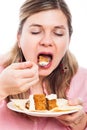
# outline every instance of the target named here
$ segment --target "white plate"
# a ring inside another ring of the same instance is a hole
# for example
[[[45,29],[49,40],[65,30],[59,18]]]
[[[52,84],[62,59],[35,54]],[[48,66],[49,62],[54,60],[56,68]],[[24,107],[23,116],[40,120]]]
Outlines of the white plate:
[[[25,108],[25,110],[23,106],[23,109],[19,107],[16,106],[13,101],[12,101],[8,103],[7,106],[8,108],[16,112],[23,113],[27,114],[28,115],[40,117],[56,117],[61,115],[73,113],[78,111],[83,108],[81,107],[83,106],[70,106],[70,109],[69,107],[65,106],[65,112],[63,106],[61,109],[63,110],[58,112],[48,111],[30,111]],[[68,108],[68,110],[66,109]]]

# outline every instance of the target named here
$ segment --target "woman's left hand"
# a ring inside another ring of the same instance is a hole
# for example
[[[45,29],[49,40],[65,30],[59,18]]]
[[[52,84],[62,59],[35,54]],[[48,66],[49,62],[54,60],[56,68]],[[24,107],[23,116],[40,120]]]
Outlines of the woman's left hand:
[[[65,125],[66,126],[70,127],[72,130],[79,130],[77,129],[81,130],[85,130],[87,122],[87,115],[83,109],[82,109],[77,112],[70,114],[62,115],[58,117],[55,118],[59,120],[58,121]],[[78,105],[83,104],[78,100],[74,100],[76,101],[71,102],[73,101],[69,101],[70,105]]]

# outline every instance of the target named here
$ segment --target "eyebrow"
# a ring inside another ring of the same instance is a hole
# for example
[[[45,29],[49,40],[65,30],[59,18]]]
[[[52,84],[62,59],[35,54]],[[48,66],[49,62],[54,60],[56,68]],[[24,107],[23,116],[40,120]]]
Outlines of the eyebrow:
[[[62,25],[58,25],[60,26],[55,26],[55,29],[62,29],[66,30],[66,28]],[[30,27],[34,27],[32,26],[38,27],[42,27],[42,25],[36,24],[31,24]]]
[[[66,30],[66,28],[62,25],[58,25],[60,26],[55,26],[56,29],[62,29]]]
[[[34,26],[39,27],[41,27],[41,25],[35,24],[31,24],[30,27]]]

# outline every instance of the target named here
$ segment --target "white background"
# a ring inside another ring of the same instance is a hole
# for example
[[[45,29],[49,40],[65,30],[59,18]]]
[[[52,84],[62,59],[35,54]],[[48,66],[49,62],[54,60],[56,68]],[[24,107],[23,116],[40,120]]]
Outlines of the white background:
[[[87,57],[86,59],[87,53],[87,1],[85,0],[66,0],[67,4],[68,4],[71,11],[72,17],[72,19],[73,31],[74,29],[70,44],[70,50],[73,52],[77,59],[80,65],[86,68],[87,66]],[[19,9],[24,0],[0,0],[0,55],[1,55],[7,52],[12,46],[15,42],[16,40],[16,36],[18,24],[18,21]]]

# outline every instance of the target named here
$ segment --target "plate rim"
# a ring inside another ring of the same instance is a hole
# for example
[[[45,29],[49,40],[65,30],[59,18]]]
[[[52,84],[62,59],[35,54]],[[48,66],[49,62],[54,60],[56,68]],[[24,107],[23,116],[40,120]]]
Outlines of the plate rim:
[[[42,117],[56,117],[61,115],[70,114],[78,111],[78,109],[70,110],[58,112],[54,112],[50,111],[43,112],[39,111],[41,112],[37,111],[28,111],[27,109],[23,110],[18,109],[15,105],[14,102],[11,101],[7,103],[7,107],[11,110],[17,112],[26,114],[31,116]]]

